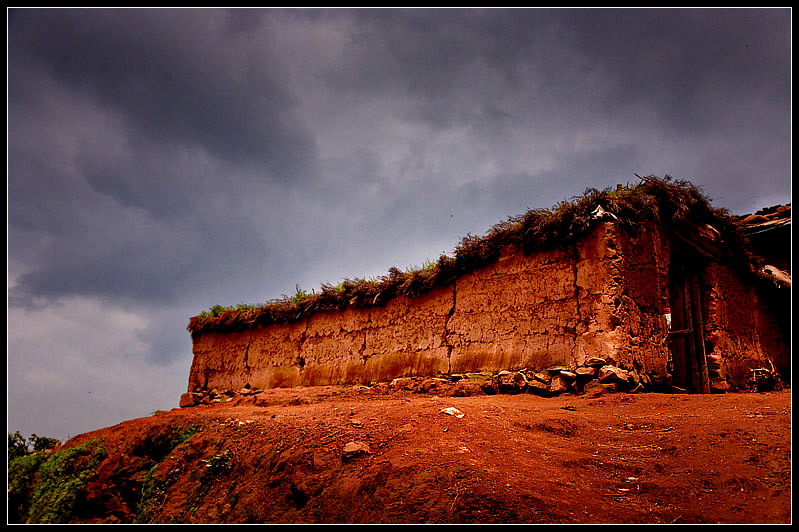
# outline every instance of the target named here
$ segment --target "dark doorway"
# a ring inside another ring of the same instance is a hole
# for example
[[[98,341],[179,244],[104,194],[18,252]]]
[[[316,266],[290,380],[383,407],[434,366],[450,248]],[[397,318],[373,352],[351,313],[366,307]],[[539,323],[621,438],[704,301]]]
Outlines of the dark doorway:
[[[710,393],[704,337],[700,280],[701,259],[685,252],[672,255],[669,279],[669,301],[671,313],[671,329],[669,334],[671,343],[673,373],[672,384],[693,393]]]

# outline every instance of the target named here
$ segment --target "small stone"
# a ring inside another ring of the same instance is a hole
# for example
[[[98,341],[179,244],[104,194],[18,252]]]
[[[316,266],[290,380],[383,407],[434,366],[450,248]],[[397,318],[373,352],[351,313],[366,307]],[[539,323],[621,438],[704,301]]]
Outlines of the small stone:
[[[417,383],[414,387],[414,391],[418,393],[425,393],[429,392],[435,388],[439,383],[439,381],[433,378],[426,378]]]
[[[620,368],[609,365],[605,365],[600,368],[598,373],[599,379],[602,383],[611,382],[629,382],[630,376],[628,372]]]
[[[363,455],[372,454],[368,444],[360,441],[351,441],[344,445],[341,457],[344,462],[348,461]]]
[[[440,410],[440,412],[445,414],[454,416],[457,418],[462,418],[466,415],[458,409],[454,407],[448,407]]]
[[[562,370],[559,372],[561,376],[568,380],[573,380],[577,378],[577,374],[575,372],[568,370]]]
[[[514,373],[508,372],[506,373],[501,373],[498,377],[498,382],[501,392],[510,393],[517,393],[523,390],[527,385],[527,378],[523,373],[519,372]]]
[[[545,396],[549,394],[549,384],[535,379],[528,381],[527,393],[532,393],[541,396]]]
[[[558,373],[564,370],[568,371],[569,369],[568,367],[561,365],[555,365],[546,368],[545,371],[552,373]]]
[[[533,374],[533,378],[541,382],[548,384],[550,383],[552,377],[550,373],[546,371],[539,371],[541,372],[536,372]]]
[[[391,383],[391,387],[396,388],[410,390],[416,385],[413,379],[406,377],[400,377],[392,380]]]
[[[568,382],[558,373],[554,374],[549,386],[549,392],[553,394],[558,394],[564,392],[568,389]]]
[[[586,397],[591,398],[610,393],[614,393],[618,390],[615,384],[603,384],[597,380],[589,380],[585,385],[583,391]]]
[[[184,393],[180,396],[179,407],[182,408],[194,406],[196,399],[193,393]]]
[[[495,394],[497,391],[498,385],[494,376],[493,373],[483,372],[477,372],[475,373],[468,373],[464,374],[469,382],[479,385],[484,394]]]
[[[475,396],[482,395],[485,393],[479,384],[471,382],[467,380],[461,380],[456,383],[451,393],[452,396],[457,397]]]
[[[598,357],[590,357],[585,363],[586,366],[595,367],[600,367],[606,365],[607,365],[607,363],[606,359]]]
[[[583,378],[592,378],[596,377],[597,372],[597,368],[593,367],[585,366],[580,366],[575,371],[578,377]]]

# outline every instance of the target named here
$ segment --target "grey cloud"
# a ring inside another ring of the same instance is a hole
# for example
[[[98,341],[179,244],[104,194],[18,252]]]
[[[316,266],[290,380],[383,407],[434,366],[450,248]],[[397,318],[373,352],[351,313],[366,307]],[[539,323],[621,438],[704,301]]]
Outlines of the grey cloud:
[[[627,108],[653,107],[661,117],[661,124],[679,131],[700,131],[713,126],[716,118],[706,104],[717,94],[727,99],[727,105],[746,105],[751,97],[767,98],[786,103],[790,84],[785,65],[790,52],[790,18],[787,10],[708,9],[664,10],[657,9],[629,10],[603,9],[590,11],[570,10],[563,13],[564,27],[569,33],[576,48],[609,74],[614,87],[605,103],[612,113]]]
[[[313,138],[291,115],[296,103],[289,89],[281,79],[281,67],[278,60],[270,55],[267,41],[258,38],[257,25],[231,32],[224,12],[212,10],[25,10],[16,15],[10,27],[10,98],[15,98],[14,73],[19,64],[29,62],[39,66],[55,79],[89,95],[123,117],[132,134],[181,146],[196,146],[223,160],[240,164],[247,162],[269,172],[269,177],[285,180],[302,179],[314,171],[315,149]]]
[[[236,268],[253,271],[268,253],[262,233],[281,212],[266,200],[260,213],[244,216],[241,205],[264,183],[307,180],[317,171],[314,141],[291,114],[292,96],[279,78],[280,68],[252,35],[253,26],[229,24],[224,12],[26,10],[14,14],[10,27],[9,126],[9,241],[15,257],[10,301],[15,305],[79,294],[119,300],[166,301],[195,288],[235,274]]]
[[[713,128],[718,118],[714,98],[723,98],[727,107],[746,106],[751,98],[769,98],[787,108],[790,80],[786,65],[790,51],[790,18],[787,10],[733,10],[572,9],[566,10],[500,9],[492,10],[370,10],[357,12],[358,24],[345,48],[343,64],[329,70],[327,80],[337,88],[355,90],[365,95],[399,90],[418,99],[418,116],[442,127],[457,121],[483,121],[489,104],[507,103],[512,110],[528,110],[536,116],[558,116],[566,119],[565,127],[592,118],[633,123],[647,112],[659,127],[683,134],[700,134]]]

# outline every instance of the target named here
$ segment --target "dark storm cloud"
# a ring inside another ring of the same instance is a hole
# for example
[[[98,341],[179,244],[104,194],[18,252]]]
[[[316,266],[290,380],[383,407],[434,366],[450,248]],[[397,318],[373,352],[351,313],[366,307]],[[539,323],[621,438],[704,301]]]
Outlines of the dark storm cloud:
[[[263,247],[256,221],[244,218],[240,212],[239,187],[251,189],[256,177],[235,172],[235,167],[192,156],[184,149],[167,150],[163,145],[151,144],[145,149],[131,149],[124,141],[124,135],[115,127],[99,127],[90,108],[72,102],[64,104],[61,111],[76,119],[59,120],[30,108],[24,114],[17,108],[11,112],[10,123],[21,123],[9,143],[9,244],[13,259],[23,261],[20,266],[12,263],[11,273],[18,275],[9,301],[16,303],[78,294],[152,302],[170,301],[196,283],[208,282],[207,275],[215,275],[232,256],[238,264],[248,265],[254,256],[240,251]],[[237,177],[225,181],[224,175]]]
[[[76,294],[168,301],[190,286],[226,270],[222,262],[233,260],[243,268],[264,257],[258,225],[269,219],[246,218],[241,212],[241,200],[263,183],[306,182],[314,177],[317,156],[313,138],[292,115],[293,97],[281,79],[282,70],[259,37],[258,15],[246,19],[220,11],[120,10],[19,10],[11,16],[9,48],[9,202],[9,239],[16,259],[28,258],[12,292],[11,302]]]
[[[630,105],[652,109],[660,115],[662,125],[683,132],[713,128],[717,121],[718,101],[722,100],[726,111],[733,112],[738,108],[744,108],[754,99],[765,99],[781,103],[786,112],[790,85],[790,72],[785,67],[789,60],[790,46],[790,12],[786,10],[750,10],[688,9],[684,10],[602,10],[587,12],[577,10],[564,12],[564,26],[573,37],[575,45],[606,71],[613,74],[613,89],[605,103],[609,112],[616,112]]]
[[[201,149],[220,159],[238,164],[249,163],[266,170],[271,178],[296,179],[304,177],[312,170],[315,159],[313,137],[290,116],[295,102],[281,78],[281,65],[271,56],[267,47],[254,47],[259,31],[267,33],[269,28],[261,28],[253,16],[251,26],[241,25],[241,17],[213,10],[24,10],[16,13],[10,26],[10,73],[12,80],[16,69],[39,67],[58,82],[88,95],[123,119],[132,136],[145,136],[148,140]],[[10,100],[26,96],[15,93],[15,84],[11,83]]]
[[[542,108],[556,102],[558,112],[589,107],[601,109],[604,119],[633,119],[642,108],[658,113],[659,126],[689,131],[712,127],[717,118],[713,97],[727,100],[727,106],[742,107],[752,98],[769,98],[787,108],[789,90],[790,10],[656,10],[580,9],[556,10],[496,10],[369,10],[357,13],[359,22],[342,69],[329,71],[330,82],[368,93],[401,88],[419,97],[421,105],[437,104],[434,122],[443,126],[460,115],[483,119],[458,96],[469,91],[470,73],[480,72],[497,80],[503,91],[483,94],[485,101],[501,101],[516,90],[526,91],[533,106],[538,99]]]

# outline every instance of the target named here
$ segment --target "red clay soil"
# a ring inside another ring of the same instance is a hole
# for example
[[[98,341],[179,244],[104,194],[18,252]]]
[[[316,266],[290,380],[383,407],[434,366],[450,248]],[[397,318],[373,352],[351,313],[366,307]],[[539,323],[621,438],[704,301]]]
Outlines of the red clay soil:
[[[316,387],[269,390],[255,397],[240,397],[227,403],[172,410],[75,437],[65,445],[103,437],[108,454],[91,486],[83,522],[132,522],[138,512],[140,521],[166,523],[791,523],[791,398],[789,390],[766,393],[731,393],[722,395],[614,394],[544,398],[531,395],[447,396],[447,389],[393,390],[383,387]],[[193,425],[201,429],[174,449],[157,452],[158,434]],[[451,406],[462,414],[462,418],[441,411]],[[141,504],[143,482],[148,498]]]

